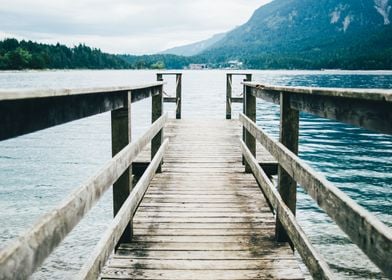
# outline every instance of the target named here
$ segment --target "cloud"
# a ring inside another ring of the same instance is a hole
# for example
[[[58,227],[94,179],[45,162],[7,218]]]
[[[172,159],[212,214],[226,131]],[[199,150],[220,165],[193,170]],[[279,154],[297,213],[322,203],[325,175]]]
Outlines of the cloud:
[[[5,34],[17,37],[51,43],[61,42],[70,45],[83,43],[100,48],[105,51],[116,53],[154,53],[179,44],[192,42],[204,39],[216,33],[227,31],[238,25],[243,24],[251,15],[254,10],[270,0],[163,0],[114,0],[110,1],[96,0],[49,0],[0,0],[0,37]]]

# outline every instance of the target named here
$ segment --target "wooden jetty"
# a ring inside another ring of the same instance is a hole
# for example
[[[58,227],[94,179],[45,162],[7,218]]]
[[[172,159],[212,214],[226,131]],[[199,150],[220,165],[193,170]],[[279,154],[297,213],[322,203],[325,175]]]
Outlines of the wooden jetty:
[[[171,120],[165,127],[165,135],[170,143],[165,154],[162,172],[154,177],[133,219],[134,234],[132,242],[120,244],[116,254],[112,256],[100,275],[104,279],[242,279],[304,279],[289,245],[285,243],[276,243],[274,237],[275,219],[266,200],[262,194],[254,177],[244,172],[239,141],[241,133],[241,127],[238,121],[216,120]],[[265,162],[271,162],[273,158],[264,151],[260,151],[259,156],[264,156]]]
[[[392,230],[356,203],[301,160],[297,155],[298,149],[299,112],[302,111],[371,129],[383,133],[392,133],[392,90],[367,90],[282,87],[263,85],[251,82],[251,75],[245,74],[243,97],[232,97],[232,73],[227,74],[226,120],[193,120],[181,119],[181,73],[158,73],[156,83],[132,87],[64,90],[26,91],[0,91],[0,141],[56,125],[111,110],[112,122],[112,143],[113,157],[102,169],[71,194],[51,212],[41,218],[30,230],[0,251],[0,279],[25,279],[34,272],[107,190],[113,185],[113,200],[114,218],[79,274],[79,279],[305,279],[292,249],[297,250],[313,279],[337,279],[322,256],[313,246],[295,218],[297,184],[303,188],[349,237],[388,277],[392,277]],[[256,125],[256,97],[281,105],[280,141],[272,138]],[[136,140],[132,140],[130,120],[132,103],[146,98],[152,99],[152,125],[145,134]],[[176,75],[176,97],[163,97],[163,74]],[[237,120],[231,120],[231,102],[243,102],[244,111]],[[163,108],[163,102],[176,102],[176,119],[169,119]],[[151,155],[150,160],[141,160],[146,152]],[[276,187],[271,176],[277,174]]]

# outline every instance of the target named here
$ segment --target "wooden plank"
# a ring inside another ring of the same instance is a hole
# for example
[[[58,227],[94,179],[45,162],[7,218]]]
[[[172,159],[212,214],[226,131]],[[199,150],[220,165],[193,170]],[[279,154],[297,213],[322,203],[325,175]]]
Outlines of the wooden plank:
[[[158,278],[170,278],[172,270],[184,272],[173,276],[184,280],[183,275],[195,275],[212,267],[223,274],[217,279],[231,279],[227,271],[264,271],[269,280],[280,271],[291,271],[290,276],[297,275],[299,279],[304,279],[289,244],[277,243],[274,238],[275,219],[253,175],[245,173],[241,160],[241,150],[238,143],[241,127],[237,121],[225,121],[197,122],[185,120],[171,120],[165,128],[165,135],[171,142],[162,167],[163,173],[156,174],[134,217],[135,234],[132,243],[122,244],[107,264],[105,269],[113,278],[124,274],[131,278],[145,277],[154,279],[156,270],[160,272]],[[217,273],[210,276],[215,280]],[[104,273],[100,277],[109,276]],[[245,273],[244,278],[250,276]],[[263,149],[263,154],[268,155]]]
[[[155,242],[142,242],[121,244],[120,249],[124,251],[122,255],[114,255],[113,258],[125,258],[128,254],[131,259],[131,252],[147,250],[154,251],[258,251],[263,252],[264,250],[268,250],[268,254],[266,253],[258,258],[273,258],[277,257],[284,258],[289,258],[293,256],[292,250],[283,244],[278,244],[274,246],[266,246],[271,244],[271,240],[263,240],[256,242],[167,242],[163,243]]]
[[[232,75],[230,74],[226,74],[226,119],[231,119],[232,113],[232,104],[231,100],[232,96]]]
[[[247,88],[245,88],[244,105],[244,110],[245,108],[244,114],[249,118],[254,121],[256,121],[256,99]],[[252,134],[251,135],[248,131],[244,130],[243,133],[243,137],[244,141],[251,152],[255,157],[256,154],[256,143],[255,139]],[[251,170],[251,169],[249,165],[245,162],[245,171],[250,174]]]
[[[128,105],[124,108],[115,110],[111,112],[112,156],[114,156],[118,153],[124,148],[131,142],[131,133],[132,129],[131,124],[131,91],[128,94]],[[121,207],[129,195],[132,189],[132,165],[130,165],[125,171],[118,179],[113,185],[113,214],[115,217]],[[119,241],[120,243],[126,242],[130,242],[132,235],[132,222],[130,221]]]
[[[135,269],[136,270],[128,269],[117,270],[119,269],[109,270],[104,271],[102,275],[102,279],[175,279],[180,279],[199,280],[212,279],[216,280],[225,279],[231,280],[256,279],[281,279],[294,280],[303,279],[299,273],[295,270],[288,269],[278,270],[201,270],[157,270]]]
[[[392,91],[380,89],[350,89],[328,88],[323,88],[283,87],[260,85],[252,83],[243,83],[249,88],[253,96],[272,102],[279,104],[279,93],[282,92],[291,96],[290,106],[293,109],[317,115],[324,118],[328,118],[383,133],[392,134]]]
[[[177,74],[176,75],[176,119],[181,119],[182,109],[182,75],[183,74],[179,73]]]
[[[243,103],[243,98],[241,97],[232,97],[231,100],[232,103]]]
[[[84,184],[65,199],[55,209],[44,216],[40,219],[22,236],[11,243],[0,252],[0,279],[26,278],[33,273],[36,268],[40,266],[45,259],[86,214],[99,199],[103,194],[124,172],[142,149],[162,127],[167,119],[167,115],[164,115],[152,125],[148,131],[140,138],[136,141],[130,144],[109,161],[98,173],[90,178]]]
[[[279,163],[294,180],[300,184],[318,204],[337,224],[364,253],[388,276],[392,276],[392,268],[389,261],[392,257],[392,230],[372,214],[359,205],[312,168],[301,160],[282,144],[271,138],[261,129],[256,126],[252,121],[242,114],[240,118],[244,125],[256,138],[259,141],[277,158]]]
[[[121,253],[116,256],[116,258],[124,259],[125,255],[127,259],[131,258],[136,259],[151,259],[174,260],[208,260],[242,260],[246,259],[251,260],[258,260],[261,258],[281,258],[290,259],[295,259],[293,253],[288,250],[284,247],[274,246],[273,242],[268,243],[264,243],[265,248],[258,250],[259,248],[247,250],[223,251],[213,251],[209,250],[205,251],[198,251],[190,250],[180,251],[146,250],[137,250],[121,249]],[[119,255],[124,253],[123,257]],[[177,268],[181,270],[181,267]]]
[[[312,275],[316,279],[335,279],[335,277],[324,259],[315,249],[297,222],[293,213],[285,203],[277,190],[259,166],[244,142],[242,142],[241,147],[246,160],[252,169],[252,171],[268,199],[275,210],[282,225],[291,241],[295,246]]]
[[[151,114],[151,122],[153,123],[162,116],[163,112],[163,89],[161,88],[158,93],[158,94],[152,97],[151,102],[152,113]],[[151,159],[155,157],[155,155],[158,151],[163,141],[164,133],[162,128],[152,140],[151,143]],[[161,172],[161,163],[156,171],[159,173]]]
[[[156,217],[189,218],[215,218],[213,217],[220,218],[218,217],[227,218],[250,218],[267,217],[271,217],[271,213],[260,213],[256,212],[250,213],[239,212],[235,213],[229,213],[231,212],[226,213],[218,212],[220,213],[214,212],[190,212],[186,213],[182,212],[140,212],[139,214],[138,212],[138,217]]]
[[[165,96],[163,99],[165,103],[175,103],[177,102],[177,98],[175,97],[169,97]]]
[[[266,270],[273,266],[276,269],[283,270],[287,268],[294,267],[297,265],[296,260],[292,259],[272,259],[228,260],[176,260],[169,260],[151,259],[147,260],[123,259],[116,258],[118,259],[111,259],[108,264],[111,268],[117,268],[136,269],[142,267],[145,269],[162,270],[178,270],[179,267],[182,270]]]
[[[136,95],[143,95],[142,92],[147,88],[160,87],[165,83],[159,82],[155,82],[147,84],[131,86],[111,87],[84,88],[66,89],[35,89],[31,90],[19,89],[18,90],[12,89],[2,89],[0,92],[0,101],[18,100],[25,99],[49,98],[54,97],[74,96],[81,95],[94,95],[98,93],[106,93],[111,94],[121,92],[126,92],[133,91],[136,99]]]
[[[244,82],[243,84],[250,87],[255,88],[266,91],[282,92],[304,94],[308,95],[329,96],[345,98],[357,99],[371,101],[383,101],[392,102],[392,89],[370,89],[348,88],[329,88],[313,87],[285,86],[281,86],[261,84],[253,82]]]
[[[271,217],[271,219],[267,219],[263,222],[255,223],[222,223],[218,224],[212,223],[178,223],[174,222],[170,223],[163,223],[159,224],[151,222],[152,223],[139,222],[134,224],[135,230],[142,229],[199,229],[263,229],[265,225],[271,226],[269,225],[274,225],[274,221]]]
[[[290,100],[291,96],[281,92],[280,97],[280,134],[279,141],[296,155],[298,154],[299,122],[299,112],[290,108]],[[283,201],[295,216],[296,211],[297,193],[297,183],[280,165],[278,171],[278,191]],[[289,237],[278,217],[277,216],[276,229],[276,237],[277,241],[282,242],[290,241]]]
[[[149,183],[153,177],[161,162],[165,151],[168,145],[168,139],[166,139],[159,150],[144,174],[130,194],[118,213],[111,223],[101,239],[99,241],[90,258],[82,268],[78,277],[78,279],[97,279],[103,266],[121,237],[126,227],[134,214],[148,187]]]
[[[163,235],[168,236],[179,236],[177,235],[188,236],[201,235],[210,237],[211,236],[253,236],[256,230],[252,228],[250,229],[209,229],[181,229],[179,228],[171,229],[153,228],[151,227],[147,229],[139,229],[134,233],[140,235],[155,236],[159,236]],[[268,228],[273,229],[276,227],[272,224],[268,225],[264,224],[264,229]]]
[[[109,111],[127,107],[128,101],[128,92],[132,91],[132,102],[136,102],[154,95],[162,88],[162,83],[156,83],[143,86],[133,87],[119,87],[84,89],[44,90],[20,90],[16,91],[2,90],[0,92],[0,131],[0,141],[65,123]]]

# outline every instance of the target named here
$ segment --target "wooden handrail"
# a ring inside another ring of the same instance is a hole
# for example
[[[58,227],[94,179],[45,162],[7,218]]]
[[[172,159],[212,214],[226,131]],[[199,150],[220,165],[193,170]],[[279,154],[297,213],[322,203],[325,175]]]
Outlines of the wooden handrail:
[[[135,213],[151,181],[161,162],[168,145],[169,140],[166,139],[151,162],[149,166],[128,197],[101,239],[98,243],[90,258],[82,268],[77,279],[97,279],[101,270],[118,242],[127,225]]]
[[[0,131],[0,141],[51,127],[105,112],[128,107],[128,103],[133,103],[159,94],[163,86],[164,82],[157,82],[155,83],[140,86],[72,89],[48,90],[49,89],[38,90],[0,90]]]
[[[162,129],[167,120],[167,113],[155,121],[146,133],[136,141],[129,144],[108,162],[96,175],[91,178],[67,198],[61,202],[59,206],[43,217],[36,223],[24,234],[0,252],[0,279],[11,279],[18,278],[25,279],[34,272],[36,268],[40,266],[46,258],[54,249],[76,225],[92,207],[109,187],[117,180],[136,158],[143,149]]]
[[[267,199],[274,209],[276,214],[283,225],[290,239],[300,254],[304,262],[305,263],[314,279],[336,279],[330,269],[327,263],[324,259],[313,246],[300,226],[291,210],[284,202],[273,184],[260,166],[255,158],[242,140],[240,140],[242,153],[250,166],[255,177]]]
[[[10,90],[4,89],[0,90],[0,101],[9,101],[22,100],[42,98],[59,97],[65,97],[81,95],[92,95],[102,93],[112,93],[110,94],[132,91],[136,93],[134,98],[136,99],[138,94],[142,95],[142,91],[146,89],[158,86],[161,86],[165,83],[161,82],[154,82],[154,83],[139,85],[131,86],[109,87],[85,88],[81,88],[59,89],[56,90],[52,89],[26,89]],[[134,103],[137,100],[133,100]]]
[[[280,95],[289,96],[291,109],[309,113],[325,118],[334,119],[344,123],[351,124],[378,132],[392,134],[392,90],[378,89],[356,89],[324,88],[271,86],[252,82],[243,82],[244,86],[248,88],[251,95],[276,104],[280,104]]]
[[[240,114],[240,121],[249,133],[258,141],[275,157],[278,162],[285,170],[318,204],[339,226],[350,238],[388,277],[392,277],[392,268],[390,264],[392,257],[392,230],[380,221],[373,215],[355,202],[331,183],[305,163],[297,156],[281,143],[275,140],[269,136],[251,120],[243,114]]]
[[[231,119],[232,115],[232,103],[242,103],[244,99],[239,97],[233,97],[232,95],[232,91],[233,85],[232,87],[233,76],[245,76],[244,82],[250,82],[252,79],[252,74],[248,73],[237,73],[233,72],[235,73],[226,73],[226,119]]]
[[[176,119],[181,119],[182,111],[182,73],[163,72],[161,73],[157,73],[157,81],[163,81],[163,76],[175,76],[176,80],[176,96],[174,97],[164,97],[164,101],[167,102],[172,103],[176,103]]]

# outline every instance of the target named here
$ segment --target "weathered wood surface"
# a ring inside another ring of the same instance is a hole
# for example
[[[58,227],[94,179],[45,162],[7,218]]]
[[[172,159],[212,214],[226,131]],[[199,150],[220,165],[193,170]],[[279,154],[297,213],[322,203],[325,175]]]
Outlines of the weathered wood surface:
[[[17,90],[19,91],[4,90],[0,90],[0,140],[3,140],[44,129],[97,114],[128,107],[128,94],[131,93],[131,102],[135,102],[156,95],[162,88],[163,82],[158,82],[141,86],[129,87],[90,88],[82,89],[42,90]]]
[[[157,73],[157,81],[163,81],[163,77],[166,76],[175,76],[176,86],[176,96],[174,97],[164,97],[164,102],[172,103],[176,103],[176,119],[181,119],[182,109],[182,73],[181,73],[161,72],[163,73]]]
[[[95,175],[65,199],[56,208],[36,222],[24,235],[13,241],[0,252],[0,279],[27,279],[34,271],[38,267],[42,264],[45,259],[87,213],[99,199],[108,188],[122,175],[146,144],[150,142],[155,135],[160,131],[167,119],[167,114],[166,114],[156,121],[146,133],[136,141],[127,146],[112,159]]]
[[[111,112],[112,149],[112,155],[113,157],[118,153],[130,143],[132,138],[131,113],[132,108],[131,103],[131,92],[128,95],[128,105],[124,108],[119,109]],[[132,166],[131,164],[120,177],[113,185],[113,214],[115,217],[122,206],[124,202],[129,195],[133,187],[132,182]],[[132,235],[132,223],[130,222],[123,234],[119,242],[130,242]]]
[[[78,278],[81,279],[97,279],[102,268],[113,250],[119,241],[123,240],[123,237],[126,233],[126,229],[145,193],[161,162],[168,145],[168,138],[165,141],[157,152],[151,163],[142,177],[122,205],[114,219],[99,242],[89,260],[82,269]],[[127,240],[131,239],[131,237]]]
[[[271,204],[277,214],[277,220],[287,236],[298,251],[314,279],[329,279],[331,280],[336,279],[330,269],[326,262],[319,252],[315,249],[298,223],[292,210],[288,207],[278,191],[265,173],[260,167],[255,159],[242,140],[241,148],[246,160],[249,164],[255,177],[263,191],[263,192]],[[279,240],[279,236],[275,238]]]
[[[392,258],[392,229],[385,225],[376,217],[368,211],[359,205],[347,195],[332,184],[322,175],[301,160],[292,152],[282,144],[273,139],[248,118],[244,115],[240,113],[240,120],[252,135],[267,148],[285,170],[317,203],[336,223],[350,238],[388,277],[392,277],[392,268],[390,261]]]
[[[298,154],[299,130],[299,112],[290,108],[290,95],[281,94],[280,99],[280,134],[279,141],[295,154]],[[282,199],[295,216],[296,211],[297,191],[297,182],[279,165],[278,172],[278,190]],[[285,242],[289,241],[288,235],[278,217],[277,216],[276,237],[277,241]]]
[[[104,279],[303,279],[303,275],[288,244],[274,242],[274,217],[253,176],[244,172],[239,142],[241,127],[237,121],[226,120],[216,121],[198,121],[174,120],[169,122],[165,129],[165,136],[170,138],[170,144],[162,166],[162,172],[154,177],[146,193],[134,218],[134,233],[133,242],[122,244],[114,255],[110,259],[100,275]]]
[[[356,89],[324,88],[298,87],[290,87],[274,86],[259,84],[252,82],[244,82],[254,96],[276,104],[280,104],[280,92],[290,96],[290,104],[291,108],[297,110],[336,120],[379,132],[384,133],[392,134],[392,90],[376,89]]]

